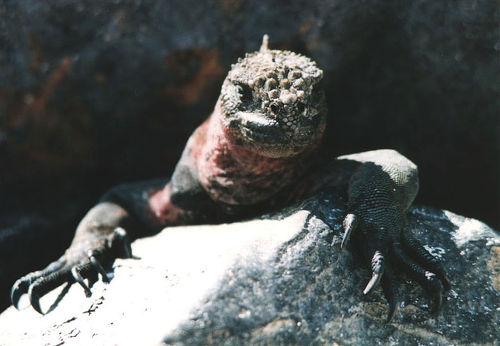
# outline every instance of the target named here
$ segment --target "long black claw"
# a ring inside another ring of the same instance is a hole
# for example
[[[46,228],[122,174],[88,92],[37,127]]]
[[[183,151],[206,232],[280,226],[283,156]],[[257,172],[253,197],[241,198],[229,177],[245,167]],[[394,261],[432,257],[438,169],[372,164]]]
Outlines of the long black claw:
[[[32,306],[34,310],[43,315],[45,315],[44,314],[41,309],[39,299],[40,299],[40,295],[37,292],[37,290],[38,286],[34,284],[30,287],[28,294],[31,306]]]
[[[431,303],[430,312],[434,313],[440,309],[442,302],[442,297],[444,290],[441,281],[436,274],[426,270],[416,263],[411,259],[398,247],[394,247],[394,253],[396,254],[400,264],[404,266],[408,272],[408,274],[424,288],[428,293],[431,299]]]
[[[118,227],[116,228],[115,228],[113,233],[115,237],[122,245],[124,253],[124,257],[127,258],[131,258],[133,257],[132,253],[131,244],[127,233],[124,228]]]
[[[435,314],[440,308],[442,304],[443,298],[443,293],[444,291],[443,286],[434,273],[426,272],[425,276],[426,276],[429,281],[429,288],[431,303],[430,309],[429,310],[431,314]]]
[[[348,242],[352,233],[356,228],[358,224],[358,219],[355,214],[350,213],[348,214],[347,214],[343,221],[343,225],[344,233],[341,245],[341,249],[344,249]]]
[[[14,284],[11,289],[11,301],[14,306],[18,309],[18,304],[21,296],[29,291],[30,285],[39,279],[44,276],[50,275],[58,270],[62,267],[63,263],[64,262],[58,261],[50,263],[45,269],[40,271],[36,271],[29,274],[17,280]]]
[[[363,291],[363,294],[368,294],[376,285],[380,280],[382,278],[382,274],[373,274],[370,280]]]
[[[10,296],[12,305],[17,309],[19,309],[18,304],[21,296],[27,292],[29,288],[29,283],[30,281],[23,278],[21,278],[15,282],[11,289]]]
[[[365,288],[363,292],[364,294],[368,294],[376,285],[380,280],[382,277],[384,270],[384,257],[380,251],[376,251],[374,255],[373,256],[371,263],[372,269],[372,276],[370,280]]]
[[[389,304],[389,310],[388,315],[385,321],[386,324],[390,323],[392,320],[394,316],[397,309],[397,303],[393,303],[395,304]]]
[[[449,278],[448,278],[442,265],[437,258],[424,248],[420,243],[410,232],[407,231],[403,233],[402,244],[404,247],[417,263],[421,264],[425,268],[436,274],[439,279],[440,279],[445,292],[451,289],[451,284]]]
[[[385,321],[386,324],[390,323],[392,320],[394,316],[397,309],[398,303],[398,301],[394,299],[387,302],[389,303],[389,308],[387,317]]]
[[[451,283],[447,275],[444,275],[441,279],[443,287],[443,288],[445,292],[450,290],[451,288]]]
[[[89,251],[88,255],[90,262],[94,267],[101,275],[103,282],[108,283],[110,282],[109,278],[106,272],[102,266],[94,255],[93,251]]]
[[[429,310],[431,314],[435,314],[436,313],[440,310],[442,303],[442,293],[438,293],[433,297],[433,301],[432,305]]]
[[[381,283],[384,295],[388,303],[389,307],[388,315],[386,319],[385,324],[390,323],[397,309],[398,303],[399,303],[393,282],[394,282],[393,276],[389,268],[385,268],[384,276]]]
[[[92,294],[90,289],[84,281],[84,280],[79,271],[77,267],[73,267],[71,270],[71,273],[74,279],[84,290],[87,297],[90,297],[91,295]]]

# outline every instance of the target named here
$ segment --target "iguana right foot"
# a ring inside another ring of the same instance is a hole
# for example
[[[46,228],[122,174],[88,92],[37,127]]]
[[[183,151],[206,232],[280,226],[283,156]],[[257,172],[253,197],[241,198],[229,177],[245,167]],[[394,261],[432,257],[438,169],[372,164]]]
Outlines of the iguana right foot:
[[[90,279],[97,278],[97,273],[101,274],[102,280],[109,283],[109,278],[103,266],[111,264],[115,258],[127,258],[132,257],[130,242],[126,232],[123,228],[117,227],[108,234],[98,233],[94,233],[92,239],[84,239],[80,242],[73,243],[63,256],[56,261],[48,265],[45,269],[28,274],[15,282],[11,290],[11,302],[17,309],[20,298],[23,294],[28,293],[31,306],[39,313],[44,314],[41,309],[39,299],[46,294],[57,287],[66,282],[77,282],[84,290],[87,296],[91,296],[91,290],[84,280],[86,278]]]

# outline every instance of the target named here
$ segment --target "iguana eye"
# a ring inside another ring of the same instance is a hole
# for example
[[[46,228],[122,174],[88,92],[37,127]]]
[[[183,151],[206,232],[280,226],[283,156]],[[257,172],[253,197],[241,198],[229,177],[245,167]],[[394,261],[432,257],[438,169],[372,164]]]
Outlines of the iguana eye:
[[[242,83],[238,83],[239,95],[240,93],[241,98],[240,98],[242,102],[249,102],[253,100],[253,93],[251,88],[246,84]]]

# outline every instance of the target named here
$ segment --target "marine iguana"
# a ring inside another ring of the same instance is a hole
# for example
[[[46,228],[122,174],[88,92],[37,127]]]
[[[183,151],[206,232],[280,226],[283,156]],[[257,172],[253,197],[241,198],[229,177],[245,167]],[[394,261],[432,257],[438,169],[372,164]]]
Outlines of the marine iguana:
[[[418,174],[416,165],[394,150],[377,150],[325,160],[319,157],[318,149],[326,124],[327,111],[324,93],[319,84],[323,73],[311,59],[292,52],[269,49],[267,34],[259,51],[248,54],[233,65],[223,83],[220,96],[210,117],[191,135],[170,180],[159,180],[118,186],[105,194],[80,222],[71,245],[61,257],[42,270],[31,273],[17,280],[11,290],[11,302],[16,308],[21,295],[28,293],[31,306],[41,314],[39,298],[62,283],[77,281],[89,296],[91,292],[83,278],[96,278],[99,272],[104,281],[110,281],[102,265],[110,265],[117,257],[132,257],[129,236],[135,238],[171,225],[230,222],[286,206],[329,187],[344,185],[347,195],[347,210],[343,225],[343,248],[352,235],[353,249],[360,252],[371,265],[372,276],[364,291],[365,295],[380,281],[389,306],[388,321],[392,318],[397,305],[392,266],[396,264],[427,290],[432,300],[431,312],[439,309],[444,291],[450,289],[450,283],[441,264],[410,234],[405,213],[418,192]]]

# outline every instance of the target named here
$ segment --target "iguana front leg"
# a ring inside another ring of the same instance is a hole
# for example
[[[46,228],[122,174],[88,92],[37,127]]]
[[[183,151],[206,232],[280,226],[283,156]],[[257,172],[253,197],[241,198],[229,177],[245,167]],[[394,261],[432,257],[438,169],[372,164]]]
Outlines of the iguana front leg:
[[[361,163],[350,178],[348,190],[348,213],[343,221],[344,233],[342,248],[352,238],[353,245],[371,265],[372,277],[364,291],[366,295],[380,280],[385,297],[389,304],[389,313],[387,321],[391,320],[397,305],[397,295],[393,278],[394,269],[405,271],[427,291],[432,299],[431,312],[437,311],[441,305],[443,292],[450,288],[450,283],[440,262],[432,255],[414,238],[409,229],[405,213],[413,201],[418,191],[418,170],[415,164],[393,150],[378,150],[351,155],[343,156],[338,160],[355,161]]]
[[[129,237],[134,238],[159,230],[163,224],[173,224],[183,216],[179,208],[167,201],[170,197],[168,185],[166,179],[135,184],[122,185],[113,189],[102,198],[100,202],[89,211],[79,224],[71,245],[59,259],[48,265],[45,269],[28,274],[16,281],[11,290],[11,300],[13,305],[17,307],[20,298],[23,294],[28,293],[30,303],[35,310],[42,314],[39,302],[39,298],[65,282],[76,282],[82,286],[87,296],[91,294],[90,289],[83,279],[95,280],[100,272],[103,281],[109,281],[108,277],[104,268],[112,264],[116,258],[127,258],[132,256]],[[162,210],[155,210],[156,205],[160,205]]]
[[[19,299],[24,293],[28,293],[30,302],[33,307],[37,312],[42,313],[38,299],[63,283],[74,281],[79,283],[84,288],[86,295],[90,297],[90,290],[83,278],[94,277],[100,272],[103,281],[108,282],[108,277],[103,267],[108,265],[111,259],[122,257],[131,257],[130,243],[126,230],[121,227],[126,225],[129,218],[127,211],[117,204],[103,201],[91,209],[80,223],[71,245],[61,257],[42,270],[31,273],[17,280],[11,291],[11,298],[13,305],[17,307]]]

